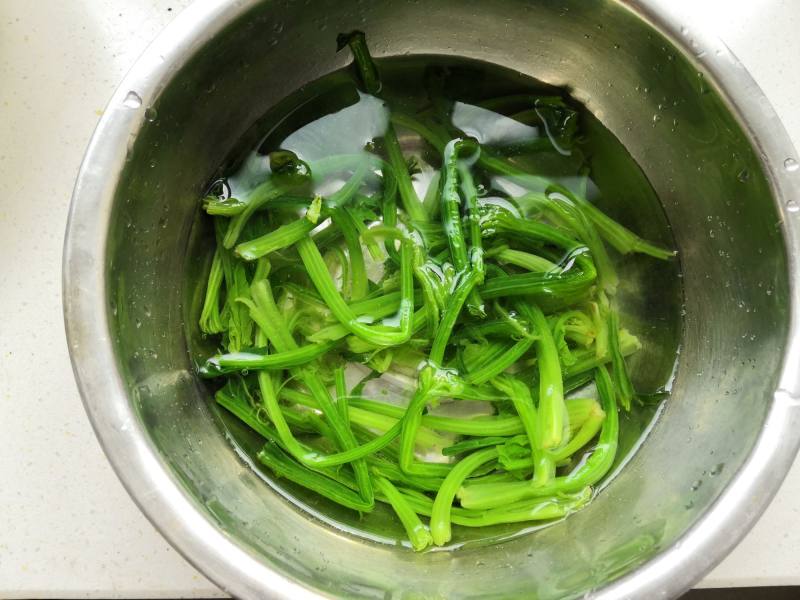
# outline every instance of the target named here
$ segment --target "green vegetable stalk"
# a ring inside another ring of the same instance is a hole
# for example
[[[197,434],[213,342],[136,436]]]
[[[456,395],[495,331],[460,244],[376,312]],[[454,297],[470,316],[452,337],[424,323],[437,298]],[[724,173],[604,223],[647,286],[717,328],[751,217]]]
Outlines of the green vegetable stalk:
[[[441,546],[451,540],[450,512],[453,501],[460,486],[474,470],[489,461],[497,458],[497,451],[494,447],[477,451],[460,461],[447,475],[435,498],[431,512],[430,528],[433,541],[436,545]]]
[[[563,383],[560,363],[557,349],[545,316],[537,305],[517,303],[519,312],[528,319],[535,331],[538,361],[539,383],[539,403],[536,430],[536,447],[547,450],[557,448],[567,441],[565,438],[569,431],[569,424],[565,419],[568,415],[564,401]]]
[[[425,526],[405,498],[390,481],[382,477],[377,477],[376,482],[379,491],[388,501],[392,506],[399,519],[403,525],[414,550],[419,551],[423,550],[431,544],[433,540],[430,532]]]
[[[427,220],[427,214],[414,188],[393,126],[390,124],[384,134],[384,142],[389,162],[396,178],[399,194],[403,202],[403,207],[412,220],[423,222]],[[366,92],[373,95],[379,95],[382,87],[377,69],[373,61],[366,43],[366,38],[363,32],[355,31],[349,34],[343,34],[338,37],[338,50],[348,46],[353,54],[354,60],[359,72],[360,78]]]
[[[545,486],[537,486],[528,481],[516,483],[463,486],[459,491],[458,496],[463,507],[473,509],[489,509],[526,499],[555,494],[575,492],[593,484],[600,480],[608,471],[613,463],[617,448],[619,423],[616,400],[612,382],[605,368],[596,369],[596,382],[605,417],[597,444],[590,457],[574,471],[565,476],[557,477]]]

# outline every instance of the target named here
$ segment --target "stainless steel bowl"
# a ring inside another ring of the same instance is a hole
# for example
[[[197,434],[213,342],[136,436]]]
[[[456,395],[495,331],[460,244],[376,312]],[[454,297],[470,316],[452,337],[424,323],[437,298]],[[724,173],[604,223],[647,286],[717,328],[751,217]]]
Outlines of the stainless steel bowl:
[[[675,596],[695,582],[730,550],[758,518],[782,481],[800,442],[800,293],[798,289],[800,160],[761,91],[727,48],[669,12],[664,1],[562,0],[317,1],[313,2],[239,0],[196,3],[175,20],[135,65],[110,102],[87,151],[74,192],[64,254],[64,306],[72,361],[86,407],[107,455],[135,501],[176,548],[223,589],[246,598],[332,596],[394,598],[536,597],[651,598]],[[686,312],[680,361],[671,399],[639,452],[589,507],[553,527],[492,544],[421,555],[339,531],[298,510],[262,481],[222,433],[221,422],[192,371],[188,354],[197,294],[186,282],[202,270],[203,238],[197,235],[198,198],[219,167],[268,107],[302,85],[345,64],[347,56],[332,52],[335,33],[356,28],[367,30],[376,56],[421,53],[458,55],[492,61],[557,85],[566,85],[631,151],[662,199],[682,260]]]

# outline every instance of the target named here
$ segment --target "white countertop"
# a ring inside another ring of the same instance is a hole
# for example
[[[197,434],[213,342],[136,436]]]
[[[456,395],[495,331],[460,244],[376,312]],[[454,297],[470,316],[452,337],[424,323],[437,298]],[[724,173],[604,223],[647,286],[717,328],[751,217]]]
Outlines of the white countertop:
[[[97,120],[119,80],[148,43],[191,0],[0,0],[0,180],[4,188],[0,205],[0,505],[0,597],[90,597],[145,598],[222,596],[221,592],[184,561],[151,526],[124,491],[99,448],[82,407],[70,367],[61,313],[61,251],[69,200],[79,163]],[[756,77],[800,149],[800,2],[793,0],[669,0],[683,4],[699,19],[707,20]],[[800,464],[798,460],[769,510],[739,547],[702,582],[701,586],[800,585]]]

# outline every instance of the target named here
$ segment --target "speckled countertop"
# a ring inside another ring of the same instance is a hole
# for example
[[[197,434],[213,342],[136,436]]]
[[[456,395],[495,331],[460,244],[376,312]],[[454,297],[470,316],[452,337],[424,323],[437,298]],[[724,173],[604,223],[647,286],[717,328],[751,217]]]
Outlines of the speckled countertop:
[[[139,512],[114,475],[96,441],[84,413],[72,375],[63,330],[61,307],[61,251],[70,193],[83,152],[105,104],[120,79],[146,45],[190,0],[1,0],[0,5],[0,179],[4,189],[0,201],[0,422],[0,597],[99,597],[110,598],[210,597],[223,595],[174,551]],[[684,4],[700,20],[706,20],[742,60],[769,97],[800,149],[800,81],[797,65],[800,55],[800,2],[794,0],[670,0]],[[798,461],[773,504],[742,544],[702,582],[702,586],[800,585],[800,465]]]

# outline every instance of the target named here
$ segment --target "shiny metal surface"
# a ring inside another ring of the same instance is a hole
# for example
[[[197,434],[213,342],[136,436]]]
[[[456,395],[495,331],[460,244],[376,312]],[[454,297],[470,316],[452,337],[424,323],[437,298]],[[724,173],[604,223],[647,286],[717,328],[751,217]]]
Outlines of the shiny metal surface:
[[[762,93],[733,56],[715,40],[699,34],[657,2],[567,1],[314,2],[250,2],[200,2],[187,9],[146,52],[114,95],[90,145],[75,188],[64,257],[65,315],[74,368],[88,413],[111,462],[137,503],[171,542],[217,584],[239,597],[534,597],[658,598],[678,595],[718,562],[752,525],[778,487],[800,443],[800,294],[798,287],[800,172],[789,159],[800,160]],[[356,27],[367,30],[376,56],[410,53],[454,54],[492,61],[556,85],[566,85],[629,149],[661,197],[683,261],[686,318],[681,357],[670,402],[638,454],[587,509],[550,528],[493,545],[417,555],[397,547],[365,541],[303,515],[265,484],[232,448],[193,373],[188,353],[196,291],[188,283],[204,266],[187,258],[203,248],[197,232],[198,198],[219,167],[269,106],[301,85],[343,65],[348,57],[331,52],[335,33]]]

